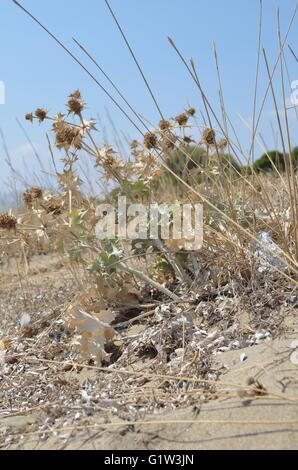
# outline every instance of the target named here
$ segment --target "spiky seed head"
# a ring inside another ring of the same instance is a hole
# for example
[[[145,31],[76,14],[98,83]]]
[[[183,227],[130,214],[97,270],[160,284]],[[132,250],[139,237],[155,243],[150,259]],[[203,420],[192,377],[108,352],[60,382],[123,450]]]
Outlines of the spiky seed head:
[[[25,204],[28,208],[32,208],[33,202],[33,197],[30,191],[28,189],[23,195],[23,200]]]
[[[228,144],[228,140],[224,138],[220,140],[217,145],[218,145],[219,149],[224,149],[226,148]]]
[[[42,108],[38,108],[37,110],[36,108],[35,115],[37,119],[38,117],[39,121],[39,122],[43,122],[46,118],[47,116],[47,112],[46,110]]]
[[[191,117],[195,115],[196,113],[196,109],[194,107],[190,107],[192,108],[189,108],[186,112],[187,115]]]
[[[204,130],[203,134],[203,138],[206,144],[210,146],[212,145],[216,145],[216,132],[212,129],[208,128]]]
[[[38,187],[33,187],[30,189],[30,193],[31,193],[33,198],[36,199],[41,199],[43,195],[43,191],[42,188]]]
[[[33,122],[34,117],[33,114],[34,113],[28,113],[25,115],[25,119],[28,121]]]
[[[82,99],[81,94],[79,90],[77,90],[69,96],[69,97],[67,105],[69,112],[74,114],[79,115],[83,110],[85,106],[85,104],[83,100]]]
[[[49,201],[49,202],[44,205],[46,206],[43,206],[47,212],[47,213],[55,215],[57,215],[61,214],[62,209],[62,205],[59,202],[55,201]]]
[[[183,139],[183,143],[186,145],[188,145],[192,143],[193,141],[193,139],[191,137],[187,136],[186,135]]]
[[[178,126],[183,126],[187,125],[189,117],[186,113],[183,113],[175,117],[175,121],[180,125]]]
[[[54,124],[53,129],[56,135],[56,148],[61,149],[69,150],[70,147],[73,146],[77,149],[82,149],[82,144],[83,136],[80,128],[72,126],[67,124],[63,121],[59,121]]]
[[[34,200],[41,199],[43,195],[43,190],[39,187],[33,187],[29,189],[23,194],[23,200],[26,206],[30,208],[32,208]]]
[[[144,146],[149,150],[156,148],[157,148],[158,144],[158,140],[157,136],[153,133],[149,132],[145,134],[144,139]]]
[[[174,149],[176,144],[177,138],[175,135],[170,132],[168,132],[164,134],[163,133],[162,146],[165,150],[172,150]]]
[[[139,144],[140,143],[136,140],[133,140],[131,143],[131,150],[136,150],[138,148]]]
[[[68,96],[73,97],[79,99],[80,99],[82,98],[81,93],[79,90],[77,90]]]
[[[169,121],[162,119],[164,120],[161,120],[159,124],[159,128],[162,130],[168,130],[170,127],[171,126]]]
[[[17,222],[17,218],[14,216],[7,213],[4,213],[0,214],[0,228],[2,229],[9,230],[16,229]]]

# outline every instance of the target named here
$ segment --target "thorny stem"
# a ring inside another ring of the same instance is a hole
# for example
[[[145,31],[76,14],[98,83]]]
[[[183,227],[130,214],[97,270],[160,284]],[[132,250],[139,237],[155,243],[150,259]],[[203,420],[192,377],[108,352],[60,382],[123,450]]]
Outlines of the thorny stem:
[[[170,298],[175,301],[179,301],[180,299],[178,296],[160,284],[156,282],[152,279],[142,272],[134,269],[128,266],[124,263],[119,261],[118,265],[120,269],[130,274],[134,275],[141,280],[150,285],[154,288],[158,290]]]
[[[183,281],[187,283],[189,283],[189,279],[188,277],[182,268],[179,264],[175,259],[175,256],[174,256],[166,249],[164,245],[160,239],[157,239],[153,240],[153,243],[160,252],[163,253],[173,268],[178,278]]]

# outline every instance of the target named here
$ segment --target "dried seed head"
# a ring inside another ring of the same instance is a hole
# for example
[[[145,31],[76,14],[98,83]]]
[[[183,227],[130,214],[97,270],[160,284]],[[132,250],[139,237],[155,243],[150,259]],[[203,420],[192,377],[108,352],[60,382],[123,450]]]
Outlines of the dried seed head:
[[[50,214],[57,215],[61,214],[62,208],[62,206],[58,201],[50,200],[43,206],[45,208],[46,212]]]
[[[222,139],[217,143],[219,144],[217,144],[219,149],[224,149],[226,148],[228,144],[228,140],[224,138]]]
[[[216,133],[213,129],[207,128],[203,133],[203,138],[206,144],[211,146],[212,145],[216,145]]]
[[[192,107],[190,108],[186,111],[186,113],[187,115],[192,117],[193,116],[196,114],[196,109]]]
[[[181,114],[175,117],[175,121],[180,125],[178,126],[185,126],[188,122],[189,117],[186,113],[182,113],[184,114]]]
[[[25,119],[28,121],[33,122],[34,117],[33,114],[34,113],[28,113],[27,115],[26,113]]]
[[[174,149],[176,144],[177,138],[175,135],[170,132],[168,132],[164,134],[163,133],[162,146],[164,149],[165,150],[170,150]]]
[[[42,122],[46,119],[47,115],[47,111],[46,110],[42,108],[37,108],[35,112],[35,116],[39,119],[40,122]]]
[[[17,221],[16,217],[7,213],[3,213],[1,214],[0,215],[0,228],[3,229],[9,230],[16,229]]]
[[[136,140],[133,140],[131,143],[131,150],[136,150],[138,148],[139,144],[140,143]]]
[[[171,125],[169,121],[162,119],[164,120],[161,120],[159,124],[159,128],[162,130],[167,130],[169,129]]]
[[[77,149],[82,149],[82,142],[83,136],[80,128],[69,125],[62,121],[59,121],[54,124],[53,129],[56,135],[56,145],[58,149],[62,149],[69,150],[70,147],[73,146]]]
[[[30,191],[26,191],[23,195],[23,200],[25,204],[27,207],[31,208],[33,204],[33,199],[34,199]]]
[[[183,140],[183,144],[186,145],[188,145],[192,143],[193,141],[193,139],[192,138],[188,136],[184,136]]]
[[[41,199],[43,195],[43,190],[39,187],[33,187],[29,189],[23,194],[23,200],[27,207],[31,208],[33,204],[34,200]]]
[[[39,187],[33,187],[30,189],[30,193],[31,193],[33,198],[36,199],[41,199],[43,195],[43,190]]]
[[[119,168],[119,161],[115,158],[112,156],[110,156],[103,160],[103,165],[106,170],[110,170],[111,169],[115,170]]]
[[[158,140],[156,135],[153,133],[149,132],[145,134],[144,139],[144,146],[149,150],[154,149],[152,148],[157,148],[158,144]]]
[[[85,104],[83,100],[82,99],[81,94],[79,90],[75,91],[77,92],[72,93],[69,97],[69,99],[67,105],[69,112],[75,114],[79,115],[83,110],[85,106]]]

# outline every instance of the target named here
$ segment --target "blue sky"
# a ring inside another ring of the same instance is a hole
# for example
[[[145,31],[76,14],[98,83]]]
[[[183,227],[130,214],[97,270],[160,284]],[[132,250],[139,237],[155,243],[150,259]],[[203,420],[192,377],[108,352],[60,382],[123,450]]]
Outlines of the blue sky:
[[[255,75],[259,9],[259,0],[110,0],[156,95],[163,113],[167,116],[177,115],[190,103],[200,110],[202,105],[196,88],[167,41],[167,36],[171,36],[186,57],[195,59],[203,86],[210,101],[218,112],[218,87],[211,41],[216,41],[220,60],[222,80],[227,110],[245,150],[249,147],[250,137],[249,132],[239,118],[239,114],[249,121],[252,115],[253,92]],[[35,23],[18,9],[11,0],[0,0],[0,55],[1,59],[0,76],[6,87],[6,105],[0,105],[0,126],[4,134],[15,166],[22,172],[35,171],[36,165],[32,151],[16,122],[16,118],[20,119],[44,160],[48,160],[45,133],[47,126],[32,125],[23,121],[23,115],[39,106],[44,106],[53,114],[62,110],[68,94],[79,87],[89,106],[88,115],[95,117],[99,114],[109,133],[111,129],[106,113],[107,108],[117,128],[133,138],[139,135],[91,80]],[[134,107],[151,122],[157,123],[159,117],[118,31],[102,0],[23,0],[23,4],[81,58],[106,86],[106,81],[80,52],[72,41],[72,36],[81,41],[118,85]],[[296,0],[264,0],[264,25],[262,42],[272,65],[277,55],[276,9],[280,3],[283,34],[285,33],[296,4]],[[266,105],[260,129],[268,147],[274,146],[271,124],[276,128],[271,97]],[[0,190],[5,188],[8,170],[4,161],[4,152],[0,141]],[[298,65],[287,51],[287,59],[291,80],[298,79]],[[262,59],[259,95],[259,104],[268,83]],[[297,34],[298,17],[297,17],[288,41],[298,53]],[[293,142],[298,143],[294,133],[298,128],[292,115]],[[279,80],[275,87],[279,92]],[[286,93],[290,98],[290,87]]]

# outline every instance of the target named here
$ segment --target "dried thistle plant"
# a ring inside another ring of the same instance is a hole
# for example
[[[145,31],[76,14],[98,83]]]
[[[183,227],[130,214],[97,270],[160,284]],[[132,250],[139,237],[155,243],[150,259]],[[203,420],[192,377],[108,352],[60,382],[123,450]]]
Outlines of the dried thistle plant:
[[[37,108],[35,112],[35,116],[39,121],[40,123],[44,121],[47,117],[47,111],[43,108]],[[27,116],[29,116],[28,114]]]
[[[182,127],[182,126],[186,126],[188,122],[189,116],[185,113],[183,113],[175,117],[175,121],[179,124],[178,125]]]
[[[26,191],[23,195],[23,200],[26,206],[26,207],[31,208],[32,208],[33,204],[33,198],[32,194],[28,191]]]
[[[10,214],[6,213],[1,213],[0,216],[0,228],[6,230],[15,230],[17,225],[17,218],[14,216]]]
[[[59,149],[63,149],[67,151],[72,147],[79,150],[82,148],[83,134],[81,129],[77,127],[69,125],[63,121],[58,121],[54,123],[53,128],[56,138],[56,147]]]
[[[43,191],[42,188],[38,187],[32,187],[24,192],[23,195],[23,200],[26,206],[26,207],[31,208],[33,207],[34,200],[35,201],[42,199],[43,195]]]
[[[164,131],[168,130],[171,126],[171,123],[169,121],[162,119],[164,120],[161,120],[159,124],[159,128],[163,131]]]
[[[225,150],[228,145],[228,140],[224,138],[220,140],[217,144],[219,149],[221,150]]]
[[[31,193],[33,198],[36,199],[41,199],[43,196],[43,192],[42,188],[35,186],[37,187],[33,187],[30,189],[30,193]]]
[[[195,116],[196,112],[196,109],[192,107],[190,108],[186,111],[186,114],[191,117]]]
[[[194,142],[192,138],[188,136],[184,136],[183,139],[183,140],[182,144],[184,145],[188,145],[192,143],[193,142]]]
[[[158,147],[158,139],[156,135],[156,134],[149,132],[145,134],[144,139],[144,144],[145,148],[149,150],[154,149]]]
[[[80,115],[84,109],[85,105],[80,92],[78,89],[77,91],[76,91],[70,95],[67,103],[67,107],[69,111],[69,113],[74,113],[72,114]]]
[[[25,115],[25,119],[28,121],[33,122],[34,118],[34,117],[33,113],[28,113]]]
[[[216,133],[214,129],[213,129],[208,128],[204,130],[203,135],[203,142],[207,144],[205,145],[212,146],[216,145]]]
[[[46,211],[48,214],[59,215],[62,213],[62,205],[60,202],[53,200],[52,200],[45,202],[43,206]]]

